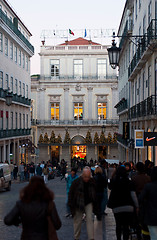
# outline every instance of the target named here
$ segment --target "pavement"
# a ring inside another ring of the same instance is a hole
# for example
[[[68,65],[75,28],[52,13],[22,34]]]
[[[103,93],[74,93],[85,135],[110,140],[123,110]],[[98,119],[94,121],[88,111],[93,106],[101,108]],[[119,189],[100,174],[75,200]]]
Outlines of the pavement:
[[[20,240],[21,230],[21,228],[13,226],[9,227],[4,225],[3,221],[4,217],[12,208],[15,204],[16,202],[19,198],[19,192],[22,188],[28,184],[29,183],[21,183],[15,182],[12,184],[12,188],[10,192],[2,191],[0,193],[0,240]],[[48,187],[55,192],[55,201],[59,215],[62,221],[62,227],[58,232],[58,236],[59,240],[74,240],[73,235],[73,223],[72,218],[67,218],[65,217],[66,211],[66,207],[65,203],[66,199],[66,184],[65,180],[60,181],[60,178],[56,178],[48,182]],[[107,216],[104,216],[102,221],[97,221],[95,218],[94,222],[95,240],[116,240],[115,231],[115,223],[113,215],[111,210],[107,208],[106,212],[108,213]],[[82,222],[82,227],[81,236],[80,240],[87,240],[86,226],[86,222]]]

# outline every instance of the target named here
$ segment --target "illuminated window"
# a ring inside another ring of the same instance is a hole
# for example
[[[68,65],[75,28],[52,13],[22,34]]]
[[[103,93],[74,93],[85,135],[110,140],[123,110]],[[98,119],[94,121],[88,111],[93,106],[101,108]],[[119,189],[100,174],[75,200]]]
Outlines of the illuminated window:
[[[74,120],[82,120],[83,118],[83,103],[74,103]]]
[[[102,120],[106,119],[106,103],[98,103],[98,120]]]
[[[83,72],[83,60],[74,60],[74,77],[80,77],[81,79]]]
[[[51,106],[51,120],[59,120],[59,116],[60,108],[59,103],[52,103]]]
[[[59,77],[59,60],[51,60],[51,77]]]
[[[106,72],[107,64],[106,59],[99,59],[97,60],[97,64],[98,70],[97,68],[98,74],[98,78],[106,78]]]

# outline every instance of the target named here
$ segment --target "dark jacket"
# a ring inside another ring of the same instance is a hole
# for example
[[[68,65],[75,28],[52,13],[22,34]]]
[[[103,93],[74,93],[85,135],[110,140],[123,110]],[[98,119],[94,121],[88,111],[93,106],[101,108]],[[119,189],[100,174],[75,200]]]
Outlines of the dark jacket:
[[[96,193],[99,194],[103,194],[104,190],[104,189],[106,186],[106,178],[103,178],[105,177],[101,174],[99,173],[94,176],[94,177],[96,185]]]
[[[153,226],[157,226],[157,181],[154,182],[146,184],[140,196],[140,204],[144,205],[144,223],[147,225]]]
[[[132,180],[135,186],[135,188],[137,196],[139,196],[139,195],[142,191],[144,188],[145,184],[149,183],[151,180],[149,176],[144,173],[139,173],[133,177]]]
[[[22,223],[22,227],[23,229],[21,237],[21,240],[48,240],[48,225],[47,216],[49,215],[48,210],[48,203],[42,202],[44,203],[38,202],[32,202],[28,204],[21,201],[18,201],[15,206],[11,211],[4,219],[4,223],[9,226],[12,225],[18,226],[21,222]],[[56,209],[55,204],[52,213],[51,217],[55,228],[57,231],[61,226],[61,222]]]
[[[131,181],[127,178],[123,178],[119,179],[115,178],[116,179],[112,180],[110,186],[109,184],[109,189],[110,187],[111,191],[108,203],[108,207],[112,209],[115,208],[125,206],[134,206],[134,204],[131,196],[131,192],[134,191],[134,187],[132,181]]]
[[[83,212],[85,209],[85,202],[84,187],[84,183],[82,177],[80,177],[74,181],[71,186],[69,193],[68,204],[71,210],[72,215],[74,216],[77,209],[78,210]],[[94,179],[91,178],[89,182],[88,195],[90,199],[92,204],[93,204],[93,211],[96,215],[97,214],[96,203],[96,188]]]

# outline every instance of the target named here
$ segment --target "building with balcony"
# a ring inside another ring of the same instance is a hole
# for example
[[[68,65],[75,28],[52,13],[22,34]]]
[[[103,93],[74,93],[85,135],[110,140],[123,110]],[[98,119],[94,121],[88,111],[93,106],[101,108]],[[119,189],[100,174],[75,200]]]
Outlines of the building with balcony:
[[[46,46],[44,41],[40,51],[41,67],[41,74],[38,76],[32,76],[31,87],[31,92],[32,104],[31,108],[32,124],[32,132],[34,144],[39,146],[39,161],[44,160],[51,160],[55,158],[59,160],[63,158],[68,161],[74,157],[87,158],[88,162],[92,158],[97,160],[99,157],[104,158],[118,159],[118,151],[116,141],[107,140],[108,134],[112,139],[118,128],[118,118],[114,106],[118,99],[117,82],[118,84],[116,71],[112,69],[109,65],[107,50],[107,46],[102,45],[82,38],[78,38],[71,41],[67,41],[63,44],[55,46]],[[107,139],[102,141],[96,141],[96,136],[100,137],[102,130]],[[54,134],[58,139],[54,140]],[[44,143],[41,139],[44,138]],[[68,135],[69,140],[66,139]]]
[[[148,146],[141,149],[134,149],[134,130],[138,129],[142,129],[146,132],[157,132],[157,117],[156,113],[157,107],[156,103],[157,85],[157,56],[156,52],[157,46],[157,1],[153,0],[148,0],[144,1],[138,0],[127,0],[125,6],[119,28],[118,35],[121,36],[120,41],[120,45],[121,49],[119,65],[119,78],[118,82],[119,94],[119,101],[116,106],[120,121],[118,142],[120,155],[120,160],[125,160],[138,162],[139,161],[145,161],[147,158],[157,164],[157,147]]]
[[[18,164],[22,161],[28,161],[28,152],[20,145],[29,139],[31,135],[30,114],[30,108],[31,104],[30,95],[30,85],[31,81],[30,76],[30,57],[32,57],[34,53],[34,48],[30,42],[30,37],[32,36],[30,32],[6,0],[0,0],[0,162],[6,162],[4,161],[13,162]]]

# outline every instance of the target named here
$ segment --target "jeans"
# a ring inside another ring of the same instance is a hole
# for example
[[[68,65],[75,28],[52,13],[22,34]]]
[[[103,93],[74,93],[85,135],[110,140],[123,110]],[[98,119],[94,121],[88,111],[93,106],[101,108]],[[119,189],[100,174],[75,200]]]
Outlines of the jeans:
[[[91,203],[86,206],[85,206],[86,222],[88,238],[89,240],[94,239],[94,229],[93,212],[93,207],[92,203]],[[76,210],[76,212],[73,219],[74,221],[74,238],[77,240],[79,240],[81,231],[81,227],[82,223],[83,212]]]
[[[130,222],[133,217],[133,213],[125,212],[121,212],[119,213],[115,213],[114,215],[116,223],[116,232],[117,240],[121,240],[121,236],[123,233],[123,240],[129,240],[129,228]]]
[[[104,212],[105,212],[108,200],[108,191],[106,187],[104,190],[103,197],[101,205],[101,213],[104,214]]]
[[[24,181],[24,172],[21,172],[20,175],[20,181]]]
[[[44,181],[46,185],[48,182],[48,175],[44,175]]]
[[[151,240],[156,240],[157,238],[157,226],[150,226],[149,224],[148,228],[150,233],[150,236]]]
[[[30,177],[29,175],[30,179],[34,176],[34,173],[30,173]]]

